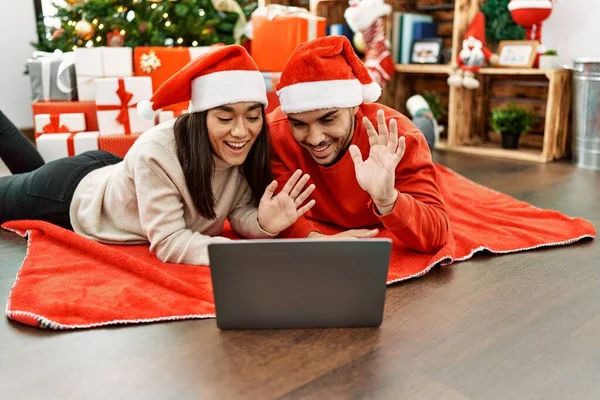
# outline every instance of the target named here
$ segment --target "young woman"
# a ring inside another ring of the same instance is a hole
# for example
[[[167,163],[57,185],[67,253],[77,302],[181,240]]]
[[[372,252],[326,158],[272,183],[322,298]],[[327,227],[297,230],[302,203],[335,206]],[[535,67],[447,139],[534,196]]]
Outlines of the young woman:
[[[314,205],[314,199],[304,204],[314,189],[313,184],[304,189],[309,177],[297,171],[278,194],[274,195],[277,185],[271,176],[267,124],[265,120],[266,91],[264,81],[244,47],[233,45],[219,48],[191,62],[157,90],[151,100],[138,105],[139,114],[151,117],[156,109],[184,101],[190,100],[189,112],[174,121],[159,125],[142,134],[123,159],[104,151],[92,151],[44,164],[36,150],[20,132],[2,115],[0,121],[0,155],[14,175],[0,178],[0,222],[19,219],[36,219],[51,222],[103,243],[150,243],[150,249],[163,262],[209,265],[207,246],[211,243],[228,240],[220,236],[225,220],[229,220],[234,231],[245,238],[270,238],[287,228]]]

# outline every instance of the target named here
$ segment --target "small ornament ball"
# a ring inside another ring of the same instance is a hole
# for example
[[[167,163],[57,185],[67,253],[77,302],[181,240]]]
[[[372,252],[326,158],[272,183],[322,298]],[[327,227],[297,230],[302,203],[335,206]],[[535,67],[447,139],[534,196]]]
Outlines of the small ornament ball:
[[[60,38],[65,31],[63,28],[57,28],[52,34],[52,39],[55,39]]]
[[[363,36],[361,32],[357,32],[354,36],[353,41],[354,45],[359,52],[364,53],[365,53],[366,49],[366,44],[365,44]]]
[[[80,20],[75,26],[75,30],[80,38],[84,40],[89,40],[94,34],[94,29],[93,27],[88,21],[84,20]]]

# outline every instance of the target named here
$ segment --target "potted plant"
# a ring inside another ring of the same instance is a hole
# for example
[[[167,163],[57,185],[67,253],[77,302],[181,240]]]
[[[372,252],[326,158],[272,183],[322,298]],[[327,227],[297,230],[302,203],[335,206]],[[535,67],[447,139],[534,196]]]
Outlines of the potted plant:
[[[521,134],[525,133],[530,129],[533,124],[534,120],[532,113],[521,107],[516,106],[514,103],[510,103],[507,107],[492,110],[490,122],[493,129],[502,135],[502,147],[508,149],[516,149],[518,146]]]
[[[559,67],[559,58],[556,50],[547,50],[544,54],[540,55],[539,60],[539,69],[555,69]]]

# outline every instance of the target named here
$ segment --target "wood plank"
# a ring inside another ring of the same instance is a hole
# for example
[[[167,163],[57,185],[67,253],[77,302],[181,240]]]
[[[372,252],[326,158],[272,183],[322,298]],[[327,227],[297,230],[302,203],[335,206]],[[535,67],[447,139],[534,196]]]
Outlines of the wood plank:
[[[570,71],[566,70],[556,76],[562,80],[562,86],[560,89],[560,97],[558,131],[558,135],[554,149],[554,159],[559,159],[570,156],[571,150],[571,128],[570,121],[572,97],[572,80]]]
[[[432,16],[435,22],[441,23],[442,22],[450,22],[454,23],[454,9],[450,9],[452,10],[441,10],[433,11],[430,13]]]
[[[528,133],[521,136],[519,143],[523,146],[527,148],[533,148],[537,149],[541,152],[543,145],[544,137],[543,133]],[[501,134],[490,129],[487,132],[490,142],[499,146],[501,145]]]
[[[411,84],[415,91],[419,92],[426,91],[433,91],[439,93],[440,95],[445,94],[447,97],[449,94],[450,88],[447,83],[446,77],[438,78],[435,74],[434,76],[428,75],[415,75],[411,77]]]
[[[473,114],[474,121],[474,133],[477,135],[481,134],[484,139],[487,139],[487,135],[488,129],[487,130],[489,112],[490,94],[489,88],[490,84],[490,80],[488,76],[480,76],[480,86],[477,90],[475,95],[476,97],[476,108],[474,116]]]
[[[450,66],[445,64],[396,64],[395,68],[397,72],[411,73],[434,74],[448,74],[450,70]]]
[[[443,43],[443,48],[446,49],[452,49],[453,47],[453,38],[451,37],[446,37],[448,38],[444,38]]]
[[[527,75],[548,76],[552,74],[552,71],[542,70],[535,68],[501,68],[481,68],[477,73],[488,75]]]
[[[540,85],[536,84],[539,82],[534,82],[530,85],[525,84],[518,81],[500,81],[492,80],[489,94],[493,97],[518,98],[532,98],[546,101],[548,94],[548,84],[540,82]]]
[[[565,94],[563,93],[565,76],[564,74],[554,74],[550,81],[550,85],[547,104],[547,110],[545,122],[545,129],[543,153],[544,158],[549,161],[554,158],[554,154],[558,152],[557,145],[559,133],[559,129],[561,128],[561,117],[568,115],[568,110],[564,110],[567,114],[563,114],[560,108],[563,103],[562,98]]]
[[[446,150],[456,152],[483,156],[488,157],[507,159],[514,160],[540,163],[544,163],[546,162],[539,151],[534,149],[524,149],[522,148],[514,150],[510,149],[505,149],[492,145],[466,146],[468,145],[454,146],[449,146],[443,143],[436,147],[441,150]]]
[[[438,23],[438,36],[441,37],[448,38],[448,37],[452,38],[453,29],[453,25],[454,25],[452,21],[448,22],[442,22]]]

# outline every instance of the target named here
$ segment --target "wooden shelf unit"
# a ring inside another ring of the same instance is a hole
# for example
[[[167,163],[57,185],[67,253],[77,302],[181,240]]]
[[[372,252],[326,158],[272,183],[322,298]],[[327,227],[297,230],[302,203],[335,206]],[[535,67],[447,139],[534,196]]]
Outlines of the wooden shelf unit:
[[[477,90],[444,86],[440,83],[446,80],[451,70],[451,65],[397,64],[395,78],[385,87],[381,102],[406,114],[405,102],[410,96],[421,92],[425,88],[430,87],[441,95],[443,105],[447,105],[447,118],[440,122],[447,127],[437,148],[442,150],[542,163],[568,156],[569,125],[571,90],[571,79],[569,70],[543,70],[531,68],[481,68],[477,76],[482,86]],[[499,142],[499,134],[490,132],[488,117],[493,106],[503,106],[511,102],[515,102],[533,110],[540,121],[537,127],[538,131],[521,137],[522,146],[515,150],[503,149]],[[452,60],[456,59],[462,45],[462,38],[468,26],[478,11],[483,0],[455,0],[453,9],[452,50]],[[438,12],[442,9],[451,10],[446,0],[386,0],[394,6],[394,11],[425,12]],[[499,81],[508,82],[515,81],[515,87],[505,85],[501,96],[492,97],[492,86]],[[527,95],[534,92],[534,97],[529,101]],[[519,90],[518,84],[526,87]]]

